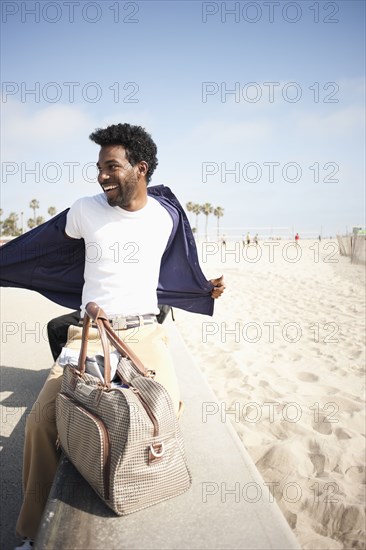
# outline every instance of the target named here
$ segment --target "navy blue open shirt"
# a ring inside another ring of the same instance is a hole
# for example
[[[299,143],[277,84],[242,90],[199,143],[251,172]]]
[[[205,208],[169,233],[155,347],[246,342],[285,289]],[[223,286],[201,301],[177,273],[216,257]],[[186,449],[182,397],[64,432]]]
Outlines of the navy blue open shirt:
[[[25,288],[36,291],[60,305],[74,309],[79,309],[81,302],[81,295],[84,282],[84,272],[85,254],[84,239],[74,240],[66,238],[64,232],[66,221],[67,209],[43,224],[0,247],[1,270],[0,275],[0,286]],[[157,294],[159,303],[176,307],[192,312],[213,315],[214,300],[211,296],[213,285],[204,276],[199,265],[196,246],[189,222],[179,202],[168,187],[160,185],[148,188],[148,194],[156,199],[171,215],[173,222],[173,229],[161,262]]]

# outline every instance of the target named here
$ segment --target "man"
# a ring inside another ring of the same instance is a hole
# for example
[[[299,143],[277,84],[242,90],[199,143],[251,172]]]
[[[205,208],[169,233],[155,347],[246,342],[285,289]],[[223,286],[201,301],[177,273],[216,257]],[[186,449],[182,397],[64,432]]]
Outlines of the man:
[[[157,293],[164,297],[162,303],[212,315],[211,299],[219,297],[224,289],[222,277],[209,282],[205,280],[199,267],[193,238],[180,206],[169,190],[158,188],[148,193],[147,186],[157,165],[156,146],[151,137],[143,128],[126,124],[117,124],[91,134],[90,138],[101,147],[98,162],[98,181],[103,190],[102,194],[77,200],[67,214],[65,234],[69,242],[83,242],[85,257],[80,311],[83,318],[87,302],[94,301],[104,309],[116,330],[124,331],[121,335],[147,367],[156,371],[156,380],[163,384],[170,394],[177,414],[179,413],[179,390],[163,327],[156,322],[156,316],[159,312]],[[27,419],[23,467],[24,499],[17,524],[17,532],[23,539],[22,550],[31,549],[57,466],[59,455],[56,449],[55,398],[60,389],[63,369],[56,361]],[[31,237],[22,236],[10,247],[4,247],[2,285],[31,288],[64,305],[74,307],[77,298],[80,273],[75,262],[57,267],[65,276],[55,278],[56,259],[34,244],[60,243],[60,219],[37,231],[33,230]],[[66,347],[78,351],[81,341],[81,328],[73,326],[70,330]],[[94,329],[89,338],[88,353],[100,353],[100,343]],[[186,289],[180,294],[176,291],[177,281]],[[27,269],[23,273],[19,266],[26,260]],[[68,281],[74,281],[73,289],[69,288]]]

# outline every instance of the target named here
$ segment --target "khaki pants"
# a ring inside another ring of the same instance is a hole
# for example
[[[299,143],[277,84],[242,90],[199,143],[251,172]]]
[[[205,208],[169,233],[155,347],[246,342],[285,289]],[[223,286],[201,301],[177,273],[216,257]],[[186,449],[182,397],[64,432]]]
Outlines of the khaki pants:
[[[26,421],[23,466],[23,476],[24,498],[16,527],[17,534],[21,537],[35,538],[58,464],[60,454],[55,447],[57,435],[55,419],[55,398],[61,387],[63,369],[56,361]],[[136,354],[145,366],[156,371],[155,380],[165,386],[172,398],[175,409],[178,414],[179,404],[179,390],[172,360],[167,344],[167,339],[164,328],[158,324],[152,324],[133,329],[118,331],[119,336]],[[81,328],[69,326],[67,347],[80,350],[81,340]],[[101,343],[96,329],[90,329],[88,348],[88,354],[101,353],[102,349]]]

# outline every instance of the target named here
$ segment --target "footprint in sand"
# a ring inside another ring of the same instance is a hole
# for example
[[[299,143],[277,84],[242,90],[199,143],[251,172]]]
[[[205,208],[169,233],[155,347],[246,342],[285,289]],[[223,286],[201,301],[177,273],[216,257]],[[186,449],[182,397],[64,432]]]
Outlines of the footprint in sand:
[[[354,483],[366,484],[366,471],[364,467],[360,465],[356,465],[358,466],[352,466],[348,468],[345,472],[346,476]]]
[[[314,421],[312,425],[313,429],[320,433],[324,435],[330,435],[332,432],[332,425],[329,421],[327,417],[319,413],[319,417],[317,422],[314,418]]]
[[[309,454],[310,459],[313,464],[315,473],[318,475],[320,475],[324,473],[325,460],[325,456],[322,454]]]
[[[317,382],[319,379],[320,378],[316,375],[310,372],[301,372],[297,373],[297,378],[302,381],[309,382]]]
[[[335,434],[338,440],[351,439],[351,435],[348,434],[345,430],[341,428],[337,428],[335,431]]]

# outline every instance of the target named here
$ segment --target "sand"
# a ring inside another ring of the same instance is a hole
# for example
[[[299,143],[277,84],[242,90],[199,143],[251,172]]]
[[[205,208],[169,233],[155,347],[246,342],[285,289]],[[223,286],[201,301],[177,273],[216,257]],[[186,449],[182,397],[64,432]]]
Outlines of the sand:
[[[335,241],[312,242],[302,241],[299,250],[291,243],[276,241],[243,250],[241,244],[228,243],[225,255],[215,242],[200,248],[203,272],[210,278],[224,274],[227,288],[223,296],[215,302],[214,317],[195,315],[174,308],[176,324],[198,364],[221,402],[219,413],[223,422],[232,422],[265,481],[270,487],[303,549],[365,548],[365,413],[365,268],[339,256]],[[6,415],[2,422],[3,442],[2,463],[7,473],[0,546],[11,549],[15,545],[14,526],[21,500],[20,478],[25,411],[33,402],[52,363],[45,332],[47,320],[68,311],[34,293],[18,289],[3,289],[1,294],[2,324],[2,386],[1,399]]]
[[[211,278],[224,274],[227,288],[223,296],[215,302],[214,317],[193,315],[178,309],[174,310],[177,325],[195,359],[220,401],[220,413],[223,422],[232,422],[265,481],[269,484],[286,518],[304,549],[365,548],[365,267],[351,264],[349,258],[339,256],[336,241],[302,241],[298,250],[292,242],[269,241],[243,250],[241,243],[228,243],[225,251],[215,243],[204,243],[199,247],[202,267],[206,277]]]

